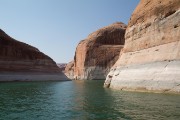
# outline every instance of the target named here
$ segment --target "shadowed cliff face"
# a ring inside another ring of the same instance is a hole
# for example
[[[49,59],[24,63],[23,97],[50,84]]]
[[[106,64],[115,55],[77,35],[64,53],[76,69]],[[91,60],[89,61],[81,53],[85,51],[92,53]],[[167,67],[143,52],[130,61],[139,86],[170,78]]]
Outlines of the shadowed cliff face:
[[[105,84],[105,86],[111,85],[109,87],[124,90],[150,91],[171,92],[179,92],[180,90],[180,38],[180,4],[180,0],[141,0],[139,4],[134,11],[129,21],[125,36],[125,43],[122,54],[108,75]]]
[[[18,41],[14,39],[7,35],[4,31],[0,30],[0,70],[1,74],[3,72],[48,72],[50,73],[59,72],[59,69],[54,61],[49,57],[41,52],[36,48],[24,43]]]
[[[75,57],[74,62],[74,77],[77,79],[105,79],[106,76],[109,71],[109,70],[114,64],[118,58],[120,51],[124,44],[124,37],[126,26],[126,25],[120,22],[118,22],[111,25],[100,29],[95,32],[91,33],[86,39],[81,41],[78,45],[76,49]]]

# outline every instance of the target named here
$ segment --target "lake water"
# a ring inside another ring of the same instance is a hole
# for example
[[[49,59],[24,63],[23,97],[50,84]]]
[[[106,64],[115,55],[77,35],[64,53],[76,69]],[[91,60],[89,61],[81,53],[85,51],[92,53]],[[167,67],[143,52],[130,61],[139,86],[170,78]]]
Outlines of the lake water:
[[[65,82],[18,82],[0,83],[0,120],[180,120],[180,95],[166,94],[142,93],[120,91],[104,88],[103,87],[103,81],[69,81]]]

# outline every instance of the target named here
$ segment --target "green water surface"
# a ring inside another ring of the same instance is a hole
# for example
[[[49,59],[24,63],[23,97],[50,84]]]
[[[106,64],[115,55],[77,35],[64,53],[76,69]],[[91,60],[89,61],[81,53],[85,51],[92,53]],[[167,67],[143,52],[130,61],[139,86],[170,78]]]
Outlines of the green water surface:
[[[104,88],[103,87],[103,81],[68,81],[64,82],[16,82],[0,83],[0,120],[180,120],[180,95],[168,94],[141,93],[120,91]]]

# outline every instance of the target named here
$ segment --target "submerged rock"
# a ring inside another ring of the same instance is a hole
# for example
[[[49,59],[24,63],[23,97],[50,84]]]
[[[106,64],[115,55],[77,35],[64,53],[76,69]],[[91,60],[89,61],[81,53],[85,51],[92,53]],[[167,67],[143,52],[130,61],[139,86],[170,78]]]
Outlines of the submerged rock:
[[[110,83],[110,88],[125,90],[145,91],[166,92],[180,92],[180,31],[180,0],[141,0],[139,4],[136,8],[132,15],[127,28],[125,36],[125,45],[122,54],[108,75],[106,79],[105,86]]]

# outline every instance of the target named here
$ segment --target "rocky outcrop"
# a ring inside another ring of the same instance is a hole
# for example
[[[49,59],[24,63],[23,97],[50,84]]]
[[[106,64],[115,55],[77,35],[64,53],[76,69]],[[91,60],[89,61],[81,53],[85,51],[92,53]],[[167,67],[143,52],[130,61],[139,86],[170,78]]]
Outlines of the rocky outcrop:
[[[70,79],[74,79],[74,61],[72,61],[68,63],[65,68],[65,75]]]
[[[180,92],[180,31],[180,0],[141,0],[139,4],[132,15],[127,28],[125,36],[125,44],[122,54],[108,75],[105,82],[105,86],[110,86],[110,88],[125,90],[145,91],[166,92]]]
[[[77,79],[82,80],[101,79],[105,79],[106,76],[109,71],[109,70],[114,64],[118,58],[119,57],[119,53],[123,47],[124,43],[124,37],[126,26],[126,25],[120,22],[116,22],[118,23],[115,23],[106,27],[100,29],[95,32],[91,33],[86,39],[81,41],[78,45],[76,49],[75,57],[74,62],[74,78]]]
[[[0,81],[27,80],[66,80],[67,78],[60,70],[57,66],[55,62],[49,57],[41,52],[36,48],[24,43],[18,41],[14,39],[7,35],[4,31],[0,30]]]

